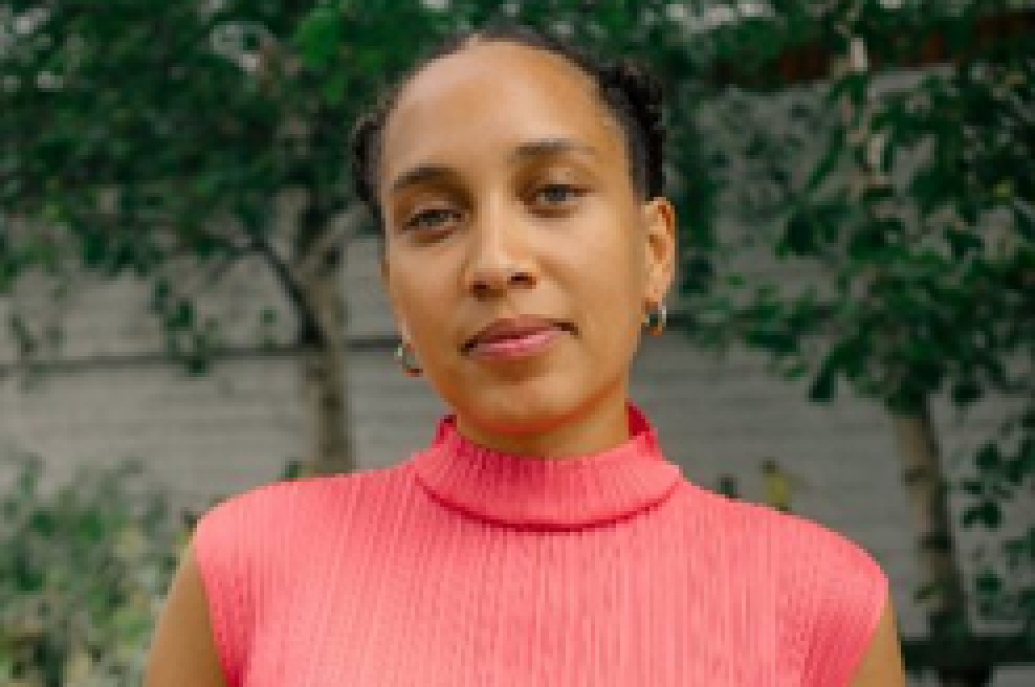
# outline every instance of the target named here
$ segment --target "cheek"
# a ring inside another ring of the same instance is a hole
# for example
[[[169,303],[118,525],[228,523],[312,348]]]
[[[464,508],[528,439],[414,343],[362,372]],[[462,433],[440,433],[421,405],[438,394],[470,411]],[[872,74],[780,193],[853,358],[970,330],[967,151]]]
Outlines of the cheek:
[[[617,240],[609,242],[588,242],[581,265],[583,274],[579,297],[584,307],[585,325],[591,328],[590,333],[596,341],[607,342],[608,348],[620,348],[623,352],[630,347],[634,347],[643,314],[646,282],[640,246],[626,238],[627,234],[621,227],[615,227],[618,233]]]
[[[442,265],[432,268],[427,260],[411,261],[400,260],[392,266],[407,271],[404,278],[400,278],[393,282],[389,291],[396,320],[401,332],[415,348],[428,376],[444,365],[449,366],[457,350],[458,333],[455,328],[455,313],[458,307],[457,295],[448,278],[450,272]]]
[[[435,302],[428,295],[429,288],[419,276],[421,272],[415,271],[415,266],[402,259],[395,259],[392,263],[393,276],[390,281],[388,291],[394,313],[400,328],[405,330],[404,333],[415,339],[421,338],[422,331],[426,326],[429,302]]]
[[[414,343],[418,345],[424,340],[429,338],[428,330],[436,325],[436,321],[441,328],[441,313],[435,310],[434,305],[437,300],[433,296],[429,288],[421,288],[420,284],[408,283],[397,287],[393,296],[393,304],[396,315],[402,325],[408,330],[408,334],[414,339]]]

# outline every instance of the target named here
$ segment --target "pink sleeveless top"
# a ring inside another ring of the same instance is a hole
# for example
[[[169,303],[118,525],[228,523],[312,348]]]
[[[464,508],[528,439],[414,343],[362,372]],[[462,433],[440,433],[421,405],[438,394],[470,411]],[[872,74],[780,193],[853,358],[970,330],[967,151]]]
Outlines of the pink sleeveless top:
[[[598,454],[560,460],[504,455],[468,443],[446,418],[430,448],[393,467],[266,486],[220,504],[201,519],[193,541],[226,682],[232,687],[483,687],[584,686],[833,687],[846,685],[873,633],[888,594],[887,579],[872,557],[843,537],[810,522],[760,506],[729,500],[684,481],[677,466],[663,459],[648,421],[634,407],[630,412],[632,438],[620,447]]]

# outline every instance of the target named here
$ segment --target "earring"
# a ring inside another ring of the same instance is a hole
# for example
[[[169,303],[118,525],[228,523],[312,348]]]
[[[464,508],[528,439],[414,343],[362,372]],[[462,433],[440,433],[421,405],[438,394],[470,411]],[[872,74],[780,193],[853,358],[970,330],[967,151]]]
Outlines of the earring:
[[[643,326],[646,333],[657,336],[664,331],[667,321],[667,307],[663,304],[649,305],[643,319]]]
[[[417,361],[412,345],[402,340],[397,347],[394,357],[405,373],[409,376],[416,377],[422,374],[422,369]]]

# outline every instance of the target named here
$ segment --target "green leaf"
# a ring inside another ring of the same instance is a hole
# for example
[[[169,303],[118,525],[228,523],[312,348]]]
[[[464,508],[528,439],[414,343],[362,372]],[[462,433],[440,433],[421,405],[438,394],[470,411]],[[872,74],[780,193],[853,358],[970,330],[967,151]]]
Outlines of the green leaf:
[[[977,480],[970,479],[968,480],[963,480],[961,486],[965,492],[973,496],[982,496],[985,491],[984,483]]]
[[[887,184],[881,184],[867,187],[863,192],[861,198],[864,203],[870,205],[889,200],[895,199],[895,192],[893,187]]]
[[[972,379],[964,379],[954,384],[952,388],[952,399],[954,404],[958,407],[966,407],[981,399],[983,395],[983,390],[980,384]]]
[[[993,595],[1001,593],[1003,586],[1001,578],[993,572],[987,570],[980,573],[975,580],[975,586],[978,593],[984,595]]]
[[[981,448],[975,457],[975,464],[980,471],[985,472],[990,472],[998,470],[1002,465],[1002,458],[998,448],[995,444],[988,444]]]
[[[776,246],[777,255],[809,256],[817,254],[820,243],[817,233],[818,228],[813,218],[804,212],[800,211],[793,214],[787,221],[782,239]]]
[[[1022,236],[1029,241],[1035,241],[1035,215],[1030,211],[1023,208],[1018,205],[1014,209],[1013,213],[1015,225]]]
[[[805,186],[806,193],[813,193],[827,181],[844,152],[845,135],[843,129],[838,128],[828,141],[827,148],[823,156],[814,168]]]
[[[166,320],[166,327],[173,331],[186,330],[192,328],[194,324],[194,307],[192,302],[186,299],[180,299]]]
[[[278,312],[275,308],[267,307],[261,310],[260,315],[260,324],[265,327],[272,326],[276,324],[278,320]]]
[[[837,103],[843,96],[847,96],[852,103],[862,103],[865,99],[871,78],[867,73],[851,72],[834,82],[834,84],[827,97],[827,101],[831,103]]]
[[[709,258],[702,255],[694,255],[687,260],[684,267],[681,271],[681,292],[688,295],[702,294],[708,292],[715,282],[715,271]]]
[[[937,582],[933,582],[922,586],[916,590],[913,597],[916,602],[923,602],[936,597],[941,591],[944,585]]]
[[[339,9],[332,7],[318,7],[310,12],[298,24],[291,41],[309,66],[319,69],[329,67],[337,57],[344,42],[344,18]]]
[[[829,359],[824,363],[812,384],[809,390],[809,399],[814,402],[818,402],[823,403],[831,401],[835,396],[838,371],[836,364]]]
[[[980,252],[984,246],[983,242],[979,236],[969,231],[950,228],[945,231],[945,236],[950,246],[954,258],[960,260],[965,259],[970,252]]]
[[[81,256],[83,265],[89,269],[95,269],[105,267],[108,256],[108,246],[102,235],[96,231],[88,231],[82,236],[81,243]]]
[[[970,527],[976,524],[983,524],[987,529],[994,530],[999,528],[1002,522],[1002,514],[1000,506],[997,502],[990,500],[986,500],[979,504],[965,510],[962,519],[962,524],[966,527]]]
[[[748,346],[759,349],[766,350],[778,356],[784,356],[797,352],[797,342],[795,337],[785,332],[775,331],[756,330],[746,334],[746,342]]]
[[[998,529],[1002,522],[1002,512],[999,502],[989,500],[982,505],[983,520],[985,525],[990,529]]]

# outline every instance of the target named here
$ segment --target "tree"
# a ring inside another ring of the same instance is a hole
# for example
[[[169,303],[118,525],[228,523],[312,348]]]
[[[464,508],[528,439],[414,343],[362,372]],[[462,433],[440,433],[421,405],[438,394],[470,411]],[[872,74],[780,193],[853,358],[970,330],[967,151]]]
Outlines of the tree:
[[[934,633],[964,630],[964,583],[952,553],[942,467],[929,411],[930,399],[946,391],[964,408],[989,394],[1032,398],[1032,282],[1031,55],[1021,42],[983,47],[975,38],[988,12],[1008,3],[875,2],[871,0],[673,3],[651,0],[635,3],[570,0],[506,3],[466,0],[443,3],[346,1],[310,4],[267,0],[173,0],[155,5],[123,0],[65,3],[19,0],[0,9],[0,222],[0,293],[33,268],[58,272],[70,254],[91,270],[112,274],[131,270],[153,281],[155,306],[176,353],[200,364],[215,344],[191,301],[163,276],[164,266],[184,255],[211,265],[258,255],[278,278],[295,309],[320,423],[320,465],[347,468],[348,436],[344,426],[344,330],[331,282],[360,217],[346,188],[345,136],[359,108],[442,32],[504,12],[570,33],[599,50],[641,54],[665,76],[671,101],[673,161],[667,175],[684,222],[683,292],[690,307],[683,320],[694,341],[705,346],[745,345],[768,352],[786,376],[809,379],[814,400],[830,399],[841,382],[888,408],[902,437],[903,457],[916,463],[909,480],[928,578]],[[775,103],[787,84],[830,59],[843,65],[820,89],[828,98],[791,107],[792,129],[736,118],[743,155],[706,145],[722,132],[692,117],[735,82]],[[1021,411],[1008,428],[1012,436],[979,454],[976,477],[964,486],[976,500],[967,521],[995,526],[1003,504],[1032,473],[1032,411]],[[916,63],[928,48],[910,39],[938,35],[951,59],[878,97],[887,65]],[[769,256],[806,278],[793,282],[744,271],[737,259],[752,251]],[[272,227],[274,200],[293,191],[306,201],[285,242]],[[756,230],[746,237],[728,231],[719,190],[740,198]],[[1018,565],[1030,565],[1035,542],[1014,545]],[[1021,589],[1015,605],[1033,617],[1031,591]],[[829,139],[812,159],[809,143],[819,130]],[[991,574],[982,578],[986,591],[1004,585]],[[724,161],[738,166],[734,175],[715,167]]]
[[[346,395],[345,326],[338,277],[347,240],[363,227],[363,214],[348,191],[347,135],[358,113],[427,46],[452,29],[509,13],[533,24],[561,26],[598,46],[649,46],[677,72],[702,56],[687,49],[675,26],[664,20],[665,2],[644,3],[639,13],[611,3],[460,0],[450,4],[418,1],[297,3],[279,0],[178,0],[153,6],[128,0],[49,3],[39,0],[5,2],[0,17],[0,209],[0,294],[24,277],[41,271],[58,280],[81,268],[107,276],[132,273],[152,283],[152,308],[165,329],[168,352],[199,372],[220,352],[218,322],[200,316],[203,297],[186,291],[171,271],[187,262],[192,270],[208,269],[216,280],[239,260],[260,260],[278,281],[298,328],[292,348],[304,352],[305,376],[313,403],[315,469],[322,472],[352,467]],[[27,319],[13,318],[12,329],[27,360],[40,353],[39,335]],[[288,196],[302,203],[286,227],[277,227],[277,203]]]
[[[854,392],[881,403],[889,412],[898,438],[926,582],[921,594],[929,609],[932,636],[959,649],[970,636],[967,584],[960,571],[946,498],[948,481],[930,408],[932,398],[946,395],[963,410],[988,396],[1018,399],[1020,409],[975,458],[977,476],[963,485],[976,502],[967,509],[962,525],[1000,526],[1002,508],[1035,474],[1035,424],[1033,418],[1035,339],[1035,178],[1030,161],[1035,145],[1032,53],[1023,31],[1014,39],[1003,29],[993,41],[981,42],[981,30],[992,24],[990,3],[904,3],[784,3],[767,30],[784,57],[800,49],[834,67],[828,82],[813,90],[798,88],[788,120],[745,121],[746,109],[738,110],[736,137],[745,144],[740,156],[715,149],[714,158],[737,169],[719,176],[751,216],[753,231],[704,245],[686,266],[683,289],[689,303],[686,327],[699,344],[722,347],[738,343],[768,353],[784,376],[810,380],[810,397],[818,403],[832,399],[842,379]],[[985,684],[989,660],[964,650],[955,667],[944,657],[943,684]],[[1012,589],[1014,619],[1030,631],[1035,615],[1032,589]],[[746,84],[766,90],[780,87],[779,61],[758,60],[770,73],[739,73]],[[748,254],[767,255],[783,268],[778,274],[744,271],[742,259]],[[944,60],[912,74],[880,72],[887,65],[916,65],[933,46]],[[978,577],[976,592],[987,597],[1004,592],[1001,575],[988,570]],[[1031,533],[1012,543],[1014,565],[1032,567]],[[818,131],[827,138],[823,146],[812,146]],[[897,34],[914,40],[887,41]]]
[[[168,269],[186,261],[221,275],[220,267],[244,259],[260,259],[277,279],[298,325],[293,348],[302,351],[314,422],[313,468],[319,472],[353,468],[347,412],[344,307],[338,279],[347,240],[362,228],[364,215],[350,195],[346,159],[348,133],[360,107],[367,105],[383,80],[409,62],[417,47],[450,24],[451,16],[412,2],[332,4],[311,7],[310,3],[176,0],[154,4],[125,0],[60,3],[20,0],[0,7],[0,223],[0,294],[35,270],[59,277],[69,265],[110,276],[131,272],[152,282],[154,311],[164,325],[169,352],[200,371],[218,349],[216,322],[201,320],[193,293],[185,293]],[[277,227],[278,203],[288,195],[301,200],[299,210],[287,227]],[[30,327],[21,322],[27,352],[32,352]]]

